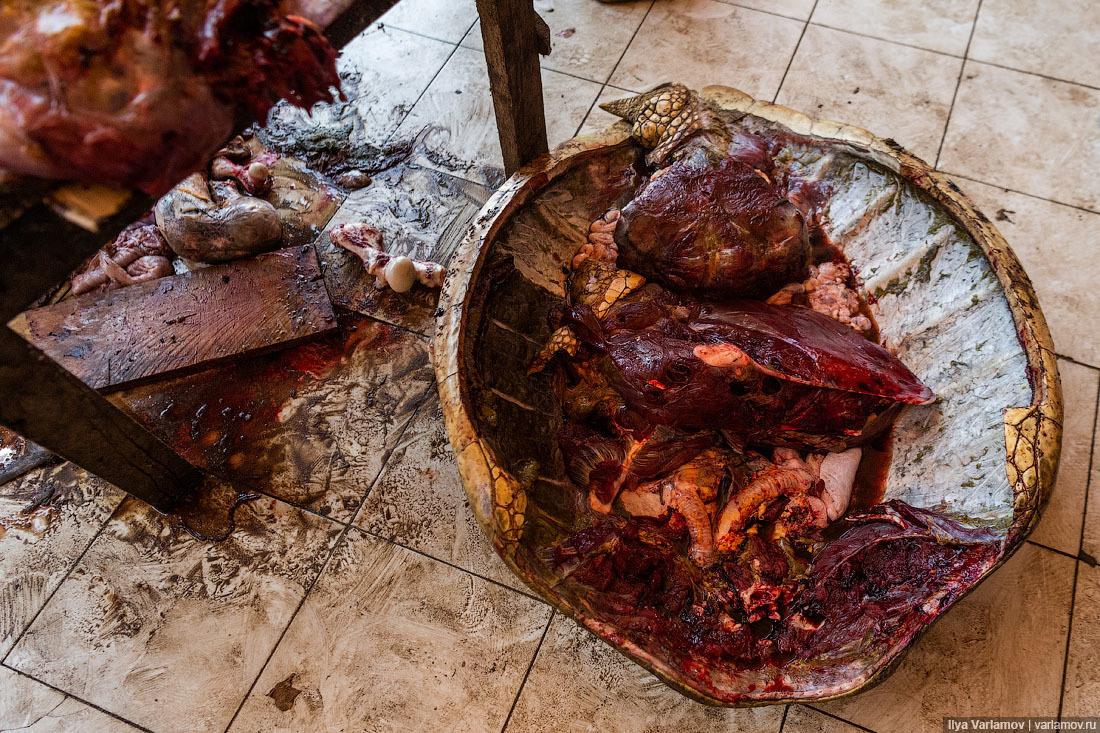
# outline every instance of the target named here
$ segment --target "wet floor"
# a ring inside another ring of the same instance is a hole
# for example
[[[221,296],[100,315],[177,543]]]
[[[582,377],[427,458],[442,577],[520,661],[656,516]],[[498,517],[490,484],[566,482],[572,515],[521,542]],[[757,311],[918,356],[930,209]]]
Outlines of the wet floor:
[[[1053,501],[1031,543],[927,633],[888,681],[861,696],[810,707],[721,710],[701,706],[672,691],[518,587],[474,525],[443,430],[426,351],[434,304],[426,297],[409,306],[351,286],[344,292],[339,330],[313,344],[115,395],[190,457],[224,473],[232,483],[209,494],[223,518],[241,492],[260,494],[236,508],[234,519],[185,528],[69,465],[43,466],[0,489],[0,730],[62,731],[535,730],[859,730],[940,730],[944,715],[1095,715],[1099,699],[1100,571],[1086,558],[1100,555],[1100,501],[1088,501],[1100,366],[1100,339],[1085,314],[1097,311],[1096,264],[1086,245],[1100,230],[1100,189],[1093,174],[1099,102],[1087,47],[1099,18],[1087,2],[1039,8],[1008,0],[927,5],[835,0],[773,2],[536,0],[554,35],[543,75],[551,142],[611,121],[592,105],[675,77],[692,84],[727,83],[809,113],[849,121],[896,138],[947,171],[992,216],[1029,270],[1054,331],[1067,403],[1062,467]],[[351,45],[342,66],[353,99],[316,119],[358,113],[342,138],[384,152],[427,131],[399,164],[383,161],[372,185],[351,194],[332,222],[367,214],[383,222],[387,240],[419,256],[436,255],[481,194],[468,187],[501,179],[473,2],[403,0],[379,27]],[[338,253],[320,251],[327,273],[351,268]],[[305,140],[310,126],[299,113],[285,112]],[[1078,152],[1036,158],[1036,148]],[[407,185],[411,196],[394,198],[389,189]],[[353,164],[371,168],[368,149]]]

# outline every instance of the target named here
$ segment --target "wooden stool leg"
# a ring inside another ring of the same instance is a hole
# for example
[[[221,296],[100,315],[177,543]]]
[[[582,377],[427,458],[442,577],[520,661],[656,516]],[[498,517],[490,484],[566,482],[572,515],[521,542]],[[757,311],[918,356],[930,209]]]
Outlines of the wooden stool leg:
[[[8,328],[0,327],[0,422],[25,437],[163,511],[170,510],[180,498],[199,483],[203,474],[120,409],[66,371]]]
[[[38,204],[0,230],[0,362],[0,424],[161,510],[168,510],[201,481],[202,474],[139,423],[3,325],[56,282],[62,279],[126,224],[139,218],[150,201],[136,196],[99,223],[99,232],[91,231],[61,218],[45,204]]]
[[[539,61],[540,50],[547,51],[548,40],[542,33],[544,26],[533,9],[533,0],[477,0],[488,72],[506,173],[510,175],[524,165],[548,150]]]

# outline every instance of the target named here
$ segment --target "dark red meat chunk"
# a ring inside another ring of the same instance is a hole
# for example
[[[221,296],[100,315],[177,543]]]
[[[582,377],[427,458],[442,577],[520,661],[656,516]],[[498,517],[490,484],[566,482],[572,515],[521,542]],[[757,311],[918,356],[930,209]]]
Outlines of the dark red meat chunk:
[[[637,194],[633,201],[624,207],[614,236],[619,246],[619,265],[671,287],[710,297],[766,297],[788,282],[804,280],[811,252],[808,230],[802,214],[764,173],[734,158],[727,158],[715,167],[695,167],[682,163],[671,166]]]

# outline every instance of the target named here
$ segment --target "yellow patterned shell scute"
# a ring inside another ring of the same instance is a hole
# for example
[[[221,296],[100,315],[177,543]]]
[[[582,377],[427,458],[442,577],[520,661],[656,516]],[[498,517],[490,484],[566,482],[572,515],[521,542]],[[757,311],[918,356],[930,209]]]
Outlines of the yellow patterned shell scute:
[[[699,117],[698,110],[701,103],[696,94],[683,85],[674,84],[661,86],[637,96],[600,105],[603,109],[619,116],[631,123],[631,134],[641,145],[653,151],[651,158],[661,159],[665,153],[687,136],[699,128]]]

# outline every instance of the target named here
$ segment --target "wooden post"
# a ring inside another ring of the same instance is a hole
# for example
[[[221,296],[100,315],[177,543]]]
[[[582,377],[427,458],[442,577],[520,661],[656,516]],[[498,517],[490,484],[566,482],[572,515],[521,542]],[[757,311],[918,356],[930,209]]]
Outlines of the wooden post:
[[[490,84],[506,174],[510,175],[524,165],[548,150],[539,59],[540,51],[549,53],[549,37],[545,25],[534,11],[533,0],[477,0],[476,4],[481,20],[481,28]]]

